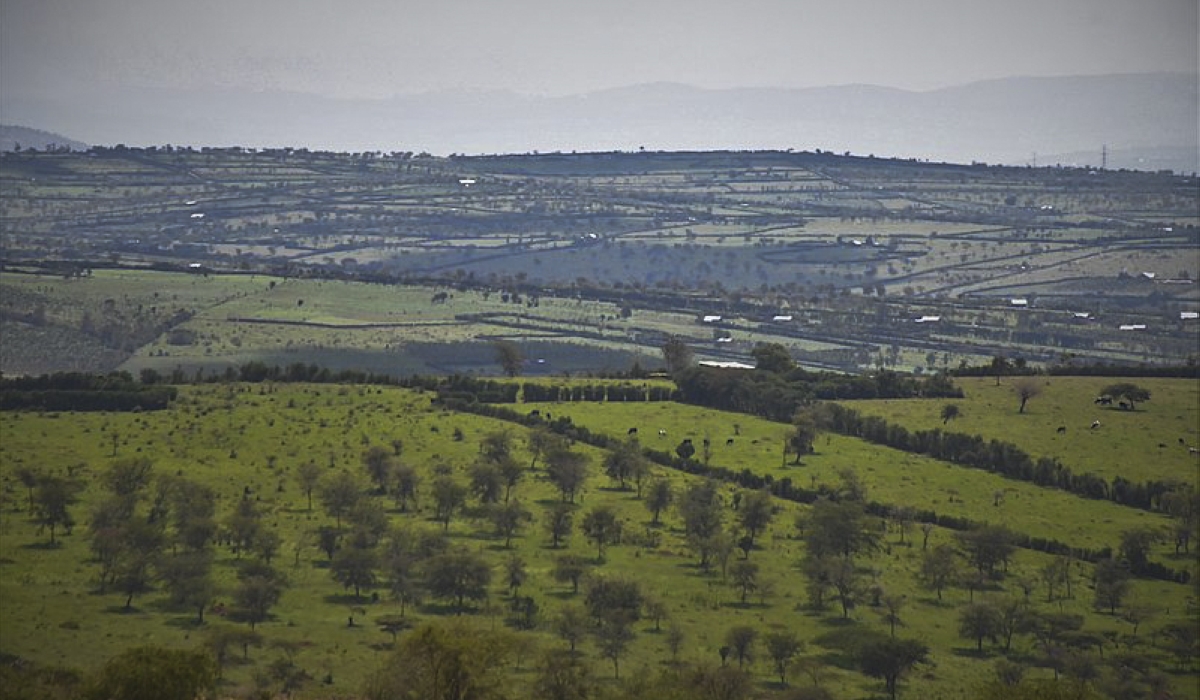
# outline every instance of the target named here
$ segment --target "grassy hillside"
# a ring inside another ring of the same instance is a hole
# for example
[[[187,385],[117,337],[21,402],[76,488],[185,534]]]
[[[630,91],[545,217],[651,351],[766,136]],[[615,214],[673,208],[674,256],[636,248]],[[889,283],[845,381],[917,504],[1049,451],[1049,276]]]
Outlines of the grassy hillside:
[[[527,430],[514,424],[441,410],[423,393],[393,388],[320,385],[208,385],[181,387],[181,398],[167,411],[123,414],[0,413],[0,572],[0,598],[5,622],[0,627],[0,651],[45,664],[91,669],[122,648],[143,643],[192,648],[220,625],[248,626],[210,610],[203,625],[196,625],[194,611],[172,609],[161,583],[136,596],[127,611],[123,593],[98,593],[99,566],[88,550],[88,524],[103,495],[101,476],[115,463],[141,456],[152,461],[155,477],[180,476],[211,487],[217,493],[217,519],[227,524],[238,502],[250,499],[282,541],[272,561],[290,583],[268,620],[256,626],[265,643],[225,666],[225,692],[242,693],[256,684],[275,692],[283,687],[265,671],[290,661],[305,674],[300,697],[344,697],[357,692],[365,675],[384,660],[392,641],[375,623],[399,610],[382,581],[359,598],[333,579],[315,532],[336,522],[316,498],[311,512],[296,476],[302,463],[316,462],[325,478],[344,470],[357,476],[361,495],[379,499],[393,525],[438,532],[430,486],[439,468],[465,485],[484,437],[502,430],[512,436],[515,460],[528,465]],[[551,549],[544,527],[548,511],[561,500],[542,463],[525,473],[513,492],[535,517],[507,547],[485,519],[470,516],[477,499],[448,523],[450,542],[486,557],[494,574],[487,602],[465,611],[485,627],[501,629],[511,617],[504,571],[510,556],[522,557],[529,575],[519,592],[537,601],[536,628],[517,635],[540,649],[564,647],[552,629],[560,610],[584,599],[552,576],[556,556],[572,552],[594,563],[597,573],[634,579],[667,610],[660,631],[645,617],[635,625],[636,637],[621,663],[622,678],[662,668],[671,659],[665,630],[676,627],[684,634],[680,658],[716,665],[728,629],[746,624],[760,631],[792,629],[809,644],[802,656],[822,665],[821,683],[840,698],[879,695],[884,684],[859,673],[834,647],[829,632],[868,629],[888,631],[882,607],[871,604],[871,588],[904,598],[898,633],[930,644],[932,661],[901,681],[901,697],[968,698],[977,684],[992,677],[999,648],[958,637],[956,616],[971,596],[992,601],[1021,595],[1019,581],[1033,579],[1053,558],[1026,550],[1017,551],[1006,574],[976,593],[952,586],[940,601],[915,578],[922,553],[920,529],[880,522],[884,548],[860,561],[860,601],[845,620],[836,602],[824,610],[810,609],[799,564],[805,548],[794,523],[809,508],[777,500],[775,517],[751,554],[764,585],[743,602],[727,571],[702,572],[683,535],[680,514],[671,508],[656,528],[643,500],[603,475],[604,451],[575,445],[588,458],[589,479],[577,501],[574,533],[561,550]],[[785,426],[734,415],[666,403],[528,405],[621,438],[634,426],[646,446],[711,437],[712,463],[831,485],[847,466],[861,474],[871,500],[933,507],[1088,546],[1111,545],[1124,529],[1162,521],[1159,516],[1015,484],[997,485],[986,475],[833,436],[823,438],[803,466],[783,465],[780,447]],[[1193,586],[1138,580],[1126,605],[1153,612],[1138,634],[1139,646],[1166,673],[1178,697],[1197,697],[1194,661],[1176,664],[1154,631],[1192,615]],[[54,545],[31,518],[21,472],[27,468],[46,474],[75,475],[85,486],[72,512],[78,525]],[[1106,647],[1136,645],[1129,622],[1093,610],[1089,566],[1074,562],[1075,597],[1047,604],[1045,587],[1035,582],[1029,604],[1036,609],[1078,612]],[[416,509],[401,513],[391,498],[371,496],[361,456],[372,445],[393,452],[399,440],[399,461],[414,466],[421,477]],[[624,525],[623,542],[606,548],[603,558],[578,529],[585,514],[600,506],[612,507]],[[230,607],[237,563],[255,556],[216,546],[217,600]],[[749,669],[760,692],[775,690],[777,680],[762,648]],[[600,683],[614,686],[612,667],[589,640],[581,646]],[[428,598],[408,614],[417,620],[439,619],[454,612],[446,601]],[[514,692],[528,695],[533,651],[508,676]],[[1017,635],[1010,656],[1036,665],[1039,651],[1031,636]],[[720,485],[726,528],[735,530],[734,488]],[[652,473],[680,491],[697,478],[655,467]],[[962,404],[965,417],[985,410],[973,392]],[[952,533],[934,528],[927,545],[955,542]],[[999,506],[991,505],[997,488],[1012,488]],[[1051,677],[1049,668],[1034,667],[1030,677]],[[808,683],[797,667],[792,681]]]

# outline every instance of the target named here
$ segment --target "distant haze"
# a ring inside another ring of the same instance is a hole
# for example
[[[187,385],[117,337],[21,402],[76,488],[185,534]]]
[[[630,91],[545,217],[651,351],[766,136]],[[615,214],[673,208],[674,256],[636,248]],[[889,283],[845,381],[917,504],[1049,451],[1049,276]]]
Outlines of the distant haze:
[[[605,123],[615,115],[588,120],[581,99],[610,104],[619,97],[646,123],[647,103],[673,109],[699,101],[707,110],[738,111],[735,90],[768,89],[743,94],[751,105],[813,104],[815,94],[800,89],[842,86],[840,96],[866,99],[873,109],[884,90],[865,86],[889,87],[908,110],[926,108],[945,130],[970,135],[969,125],[942,122],[964,114],[936,105],[962,86],[997,79],[1166,73],[1195,76],[1199,60],[1196,0],[839,0],[284,0],[0,0],[0,122],[56,131],[90,143],[282,144],[343,150],[400,148],[457,151],[651,146],[734,147],[814,146],[938,158],[1001,158],[991,146],[926,152],[927,138],[895,141],[898,128],[851,111],[833,119],[857,125],[857,135],[825,132],[802,114],[747,121],[745,114],[658,114],[652,129]],[[1099,148],[1105,133],[1084,133],[1078,143],[1029,140],[1003,155]],[[497,129],[487,121],[490,109],[521,118]],[[1167,144],[1150,119],[1144,136],[1159,138],[1153,146],[1187,147],[1176,139]],[[663,94],[707,90],[707,97],[663,102]],[[568,123],[553,121],[564,111],[585,116]],[[471,116],[466,123],[445,123],[446,114]],[[1195,99],[1181,116],[1195,118]]]

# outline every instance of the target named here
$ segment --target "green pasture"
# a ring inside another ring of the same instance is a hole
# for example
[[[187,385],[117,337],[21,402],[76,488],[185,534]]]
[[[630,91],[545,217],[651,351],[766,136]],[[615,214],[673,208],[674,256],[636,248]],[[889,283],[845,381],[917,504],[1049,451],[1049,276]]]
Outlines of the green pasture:
[[[522,408],[568,417],[590,430],[620,437],[636,426],[641,444],[671,453],[683,439],[691,439],[697,450],[694,459],[703,460],[703,440],[708,439],[711,445],[710,464],[739,472],[745,469],[777,479],[789,478],[799,486],[836,485],[843,470],[854,469],[868,486],[868,498],[888,505],[913,507],[984,522],[1001,524],[1032,536],[1058,540],[1074,546],[1097,549],[1117,546],[1122,532],[1141,527],[1167,528],[1167,517],[1035,485],[834,434],[821,435],[815,446],[815,453],[794,464],[794,455],[783,461],[783,444],[790,426],[739,414],[673,403],[530,403]],[[1158,558],[1174,560],[1173,549],[1164,543],[1155,550]],[[659,437],[658,430],[666,430],[667,436]]]
[[[381,601],[359,600],[332,580],[311,532],[333,520],[317,506],[310,512],[294,476],[297,465],[312,459],[328,473],[344,469],[364,476],[359,457],[367,447],[402,440],[401,460],[415,466],[428,484],[434,465],[445,464],[462,481],[484,435],[499,430],[512,434],[517,460],[529,460],[523,427],[437,409],[425,394],[392,388],[320,385],[212,385],[182,387],[179,401],[166,411],[118,414],[0,413],[0,610],[0,649],[41,663],[91,669],[125,647],[150,643],[182,647],[194,646],[205,632],[190,613],[167,610],[164,593],[157,589],[135,598],[132,611],[123,611],[123,595],[96,593],[96,567],[87,551],[86,522],[100,494],[95,478],[117,458],[148,457],[159,475],[181,474],[218,490],[218,518],[226,517],[247,488],[283,541],[275,562],[291,582],[271,619],[257,627],[268,643],[226,670],[228,692],[252,686],[252,678],[285,653],[269,642],[295,641],[294,661],[316,680],[333,673],[332,687],[312,680],[299,691],[302,698],[345,697],[385,658],[391,639],[375,627],[374,619],[399,610],[380,589]],[[598,572],[635,578],[646,592],[666,605],[669,617],[662,627],[678,626],[686,635],[681,657],[715,664],[726,630],[735,625],[793,629],[809,644],[805,657],[827,653],[812,640],[842,624],[837,606],[817,614],[805,607],[804,578],[795,567],[804,550],[792,523],[802,507],[780,501],[773,523],[752,556],[772,590],[741,603],[737,592],[718,573],[702,574],[682,539],[677,514],[668,511],[660,528],[649,527],[650,515],[632,491],[618,491],[602,471],[603,452],[577,445],[590,458],[590,476],[576,518],[599,504],[613,507],[625,525],[626,543],[610,547]],[[940,603],[913,580],[920,552],[919,532],[909,532],[904,545],[895,529],[885,534],[888,550],[863,561],[865,578],[907,598],[899,633],[930,644],[932,662],[902,682],[901,697],[969,698],[971,686],[990,677],[998,652],[989,646],[980,658],[956,632],[955,612],[969,594],[952,588]],[[807,466],[781,468],[778,446],[782,426],[669,404],[559,404],[542,408],[622,435],[635,424],[643,441],[653,444],[661,425],[673,445],[687,431],[724,439],[736,419],[740,432],[727,454],[721,439],[714,463],[745,448],[739,460],[751,468],[798,475],[822,469],[821,479],[834,479],[834,465],[823,462],[843,447],[838,440],[822,444]],[[540,648],[562,647],[549,626],[561,606],[581,600],[549,575],[555,555],[542,531],[542,512],[559,498],[540,469],[529,472],[514,493],[536,516],[508,552],[483,521],[457,515],[448,529],[453,542],[483,554],[494,564],[490,603],[470,614],[490,625],[501,627],[507,614],[503,564],[513,552],[525,559],[530,578],[520,591],[537,599],[542,625],[522,635]],[[53,549],[28,516],[25,490],[14,474],[23,466],[63,475],[69,465],[89,484],[73,510],[79,525]],[[622,678],[668,661],[664,635],[645,619],[636,625],[637,638],[621,663]],[[1143,629],[1163,624],[1184,609],[1191,587],[1138,581],[1134,596],[1153,604],[1160,615]],[[825,682],[838,698],[879,695],[883,684],[845,669],[830,667]],[[1061,605],[1087,616],[1087,630],[1129,632],[1129,625],[1107,615],[1092,613],[1080,566],[1077,598]],[[980,596],[997,598],[1017,593],[1016,579],[1037,572],[1050,558],[1020,551],[1008,577]],[[901,466],[883,467],[884,454],[872,472],[866,459],[854,464],[868,481],[870,498],[883,501]],[[391,521],[434,530],[427,496],[422,493],[418,511],[402,514],[387,503]],[[879,611],[865,602],[851,612],[851,625],[887,631]],[[232,583],[233,553],[218,546],[217,574],[224,585]],[[761,651],[751,670],[761,688],[772,687],[773,674]],[[564,551],[595,558],[596,550],[577,529]],[[1173,674],[1176,697],[1196,698],[1194,675]],[[598,658],[590,641],[583,644],[598,678],[612,677],[612,666]],[[425,620],[447,613],[435,600],[408,613]],[[530,682],[531,653],[510,678],[517,688]],[[692,477],[655,468],[654,474],[681,489]],[[1028,638],[1019,638],[1014,652],[1032,654]],[[948,541],[951,534],[935,529],[929,544]],[[207,626],[224,622],[210,611]],[[1048,669],[1032,669],[1030,675],[1049,676]],[[808,682],[794,670],[793,683]],[[728,503],[732,487],[721,487]]]
[[[1038,377],[1041,394],[1029,400],[1024,414],[1018,413],[1019,401],[1014,392],[1015,377],[1004,377],[998,386],[994,378],[955,378],[967,397],[962,400],[879,400],[846,402],[848,406],[866,415],[876,415],[912,430],[937,428],[1011,442],[1035,457],[1056,457],[1075,473],[1094,473],[1108,480],[1120,476],[1133,481],[1160,481],[1198,484],[1200,456],[1189,453],[1188,446],[1200,446],[1200,382],[1188,379],[1060,377]],[[1128,381],[1151,391],[1151,401],[1137,404],[1134,412],[1094,404],[1094,400],[1105,386]],[[959,406],[960,416],[944,425],[939,413],[948,402]],[[1101,422],[1099,429],[1089,428],[1094,419]],[[1059,426],[1067,428],[1063,434],[1056,431]]]

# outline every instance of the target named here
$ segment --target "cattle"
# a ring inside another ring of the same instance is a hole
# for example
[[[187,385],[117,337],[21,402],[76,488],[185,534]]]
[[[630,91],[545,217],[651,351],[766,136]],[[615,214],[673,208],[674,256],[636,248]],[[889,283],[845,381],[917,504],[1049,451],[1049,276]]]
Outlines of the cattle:
[[[638,428],[636,427],[632,427],[627,430],[627,435],[636,435],[638,432]]]
[[[536,409],[533,410],[529,412],[529,417],[540,417],[541,415],[540,410]]]
[[[1064,434],[1066,431],[1066,426],[1060,426],[1056,429],[1056,433],[1060,434]]]
[[[726,441],[726,446],[733,446],[734,444],[734,439],[729,437]]]
[[[1200,449],[1193,447],[1189,446],[1188,448],[1189,454],[1200,454]]]
[[[663,429],[659,429],[658,431],[658,435],[661,439],[661,437],[666,437],[667,435],[667,431]]]
[[[1101,396],[1094,399],[1094,404],[1101,405],[1111,405],[1113,400],[1112,397],[1106,396]]]
[[[1101,424],[1099,420],[1094,420],[1089,428],[1094,429],[1100,428]]]
[[[1131,404],[1125,401],[1119,401],[1118,404],[1119,408],[1123,410],[1127,410],[1131,409]]]

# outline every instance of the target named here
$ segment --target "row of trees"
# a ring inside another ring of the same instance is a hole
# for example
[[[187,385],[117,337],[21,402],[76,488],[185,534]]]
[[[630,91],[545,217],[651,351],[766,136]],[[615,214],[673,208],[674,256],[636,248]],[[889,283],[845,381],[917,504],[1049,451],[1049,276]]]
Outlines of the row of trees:
[[[1076,474],[1055,458],[1043,457],[1036,459],[1014,444],[975,435],[947,432],[937,429],[911,431],[877,416],[864,416],[854,409],[838,404],[826,404],[822,411],[824,425],[835,432],[906,451],[922,454],[964,466],[995,472],[1009,478],[1031,482],[1040,486],[1062,489],[1088,498],[1111,500],[1118,504],[1149,510],[1164,510],[1165,498],[1183,488],[1180,484],[1162,481],[1134,482],[1119,476],[1110,481],[1093,474]],[[945,420],[953,418],[943,413]]]

